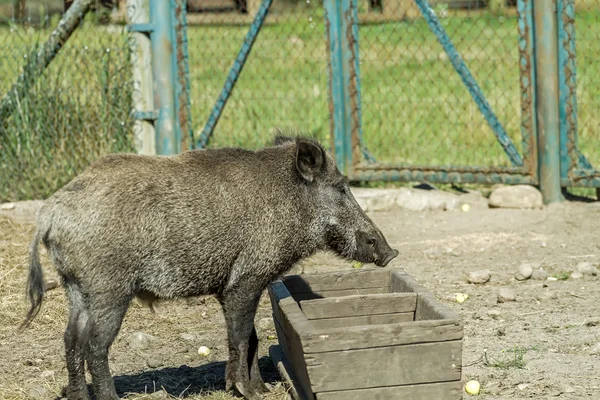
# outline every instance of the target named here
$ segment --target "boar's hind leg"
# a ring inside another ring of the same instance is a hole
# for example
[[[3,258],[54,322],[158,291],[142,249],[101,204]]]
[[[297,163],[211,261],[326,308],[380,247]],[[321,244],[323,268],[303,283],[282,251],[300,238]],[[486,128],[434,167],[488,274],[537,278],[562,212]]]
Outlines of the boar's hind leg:
[[[84,352],[82,342],[86,336],[85,332],[88,315],[81,291],[77,285],[67,279],[64,279],[66,292],[69,303],[69,318],[67,327],[65,331],[64,338],[68,376],[68,385],[66,389],[66,397],[69,399],[89,399],[85,378],[84,361]]]
[[[254,319],[261,291],[256,289],[250,282],[244,281],[228,288],[220,297],[227,325],[229,352],[229,359],[226,369],[226,389],[230,390],[234,388],[247,400],[260,400],[259,393],[266,389],[258,370],[258,340],[254,326]],[[251,367],[255,367],[256,371],[251,371]],[[254,380],[249,380],[252,374]],[[256,357],[256,366],[254,361]]]
[[[132,298],[130,295],[119,295],[118,293],[107,291],[103,291],[105,292],[92,294],[88,302],[90,322],[90,331],[88,337],[86,353],[86,358],[92,379],[92,384],[97,400],[103,400],[107,399],[114,400],[119,399],[116,393],[114,382],[110,373],[108,359],[109,349],[113,342],[119,331],[125,314]]]

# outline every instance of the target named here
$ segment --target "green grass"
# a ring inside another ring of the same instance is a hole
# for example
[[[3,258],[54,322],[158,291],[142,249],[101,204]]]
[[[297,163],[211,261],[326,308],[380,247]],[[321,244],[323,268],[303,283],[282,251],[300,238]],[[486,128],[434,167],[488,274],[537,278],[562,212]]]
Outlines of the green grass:
[[[380,162],[438,165],[506,166],[510,163],[440,45],[423,20],[360,25],[360,42],[363,133],[365,145]],[[126,33],[87,23],[67,44],[29,98],[28,114],[10,119],[8,135],[14,148],[11,158],[0,156],[4,177],[9,176],[8,183],[0,186],[0,200],[45,196],[69,179],[91,159],[104,152],[132,149],[132,121],[124,111],[131,91],[128,85]],[[279,23],[264,26],[215,131],[210,146],[232,145],[256,148],[269,142],[272,128],[290,126],[315,133],[323,140],[329,140],[329,122],[327,55],[322,8],[312,1]],[[519,150],[521,146],[521,118],[516,17],[485,15],[470,18],[463,15],[441,19],[442,23],[476,79],[496,115]],[[211,111],[248,28],[241,26],[215,24],[211,26],[190,26],[188,31],[192,113],[195,132],[199,134]],[[581,11],[576,18],[577,29],[579,144],[592,163],[600,165],[597,107],[600,84],[600,53],[597,45],[599,11]],[[2,26],[0,30],[0,48],[7,56],[0,63],[0,93],[6,92],[18,74],[25,54],[32,45],[45,39],[50,31]],[[14,164],[25,152],[16,142],[30,140],[27,162]],[[49,171],[33,171],[38,159],[49,166],[62,165]],[[82,113],[76,122],[55,122],[65,120],[64,113]],[[58,137],[63,143],[60,152],[56,151]],[[65,131],[80,133],[65,138]],[[104,144],[99,148],[91,143],[97,140]],[[110,92],[110,99],[100,94]],[[104,72],[107,64],[112,72]]]
[[[514,368],[517,369],[524,369],[526,366],[525,354],[531,350],[537,351],[538,350],[537,346],[526,348],[516,346],[512,349],[501,351],[501,356],[497,358],[493,358],[488,355],[487,351],[484,352],[484,363],[486,366],[505,370]]]

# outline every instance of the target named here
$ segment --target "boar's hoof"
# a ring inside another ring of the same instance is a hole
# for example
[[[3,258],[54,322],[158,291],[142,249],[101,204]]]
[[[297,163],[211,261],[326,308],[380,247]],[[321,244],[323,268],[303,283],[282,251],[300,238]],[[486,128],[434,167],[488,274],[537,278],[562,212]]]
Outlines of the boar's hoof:
[[[234,386],[236,390],[244,399],[249,400],[261,400],[261,397],[252,386],[249,382],[236,382]]]

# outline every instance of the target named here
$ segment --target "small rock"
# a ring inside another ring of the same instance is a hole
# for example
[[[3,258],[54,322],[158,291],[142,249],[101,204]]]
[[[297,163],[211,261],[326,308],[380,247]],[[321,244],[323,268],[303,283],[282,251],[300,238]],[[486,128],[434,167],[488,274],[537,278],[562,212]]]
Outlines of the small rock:
[[[488,310],[487,313],[488,316],[494,319],[498,319],[501,315],[501,313],[499,310],[491,309],[492,310]]]
[[[551,276],[547,277],[547,280],[550,281],[554,282],[558,281],[558,278]]]
[[[525,185],[515,185],[511,186],[499,187],[492,192],[489,198],[489,206],[493,208],[533,209],[539,209],[543,208],[543,199],[540,191],[533,186]]]
[[[556,390],[552,390],[554,391],[551,391],[549,395],[552,397],[559,397],[561,395],[560,391]]]
[[[547,272],[541,268],[533,270],[531,277],[532,279],[537,280],[548,280],[546,279],[550,276],[548,272]]]
[[[196,340],[196,336],[194,334],[188,333],[184,333],[180,335],[180,338],[185,341],[194,341]]]
[[[14,203],[4,203],[0,205],[0,209],[3,210],[11,210],[15,208],[16,206],[16,204]]]
[[[39,386],[38,386],[30,388],[27,392],[29,398],[34,399],[46,399],[51,398],[51,396],[49,392],[46,388]]]
[[[149,397],[151,399],[168,399],[169,397],[167,393],[165,391],[161,390],[159,391],[157,391],[150,394]]]
[[[453,210],[459,207],[458,202],[458,196],[452,193],[440,191],[408,188],[401,188],[397,191],[397,195],[395,201],[396,206],[403,209],[414,211],[437,210]]]
[[[474,271],[470,272],[468,276],[468,280],[470,283],[477,284],[482,284],[488,282],[491,278],[491,272],[488,270],[480,270],[478,271]]]
[[[522,391],[526,389],[530,386],[528,383],[522,383],[518,385],[517,386],[518,390]]]
[[[583,278],[583,274],[577,271],[574,272],[570,274],[570,276],[571,279],[579,279]]]
[[[571,386],[567,384],[564,384],[560,386],[559,391],[562,393],[575,393],[576,389]]]
[[[598,275],[598,271],[596,267],[594,266],[589,262],[582,262],[577,265],[577,271],[584,275],[594,276]]]
[[[138,350],[147,349],[150,345],[150,343],[154,340],[154,336],[138,331],[131,334],[129,341],[129,348]]]
[[[515,274],[515,278],[520,281],[526,280],[530,278],[532,278],[531,277],[533,273],[533,267],[529,264],[524,263],[526,264],[521,264],[518,268],[517,272]]]
[[[514,301],[516,301],[516,293],[513,289],[507,288],[501,288],[498,293],[497,298],[498,303],[504,303]]]
[[[40,377],[44,379],[54,377],[55,373],[54,371],[50,370],[46,370],[41,372]]]
[[[558,296],[555,292],[551,292],[546,290],[541,293],[539,293],[536,297],[537,300],[541,301],[550,300],[554,300],[558,298]]]
[[[147,362],[148,367],[153,368],[157,368],[163,365],[163,358],[159,355],[152,355],[146,359],[146,364]]]
[[[591,327],[592,326],[596,326],[600,325],[600,317],[593,317],[585,320],[583,325]]]
[[[497,336],[501,337],[506,336],[506,328],[504,327],[502,327],[497,330]]]
[[[589,353],[591,355],[600,355],[600,342],[598,343],[597,343],[593,346],[590,348]]]

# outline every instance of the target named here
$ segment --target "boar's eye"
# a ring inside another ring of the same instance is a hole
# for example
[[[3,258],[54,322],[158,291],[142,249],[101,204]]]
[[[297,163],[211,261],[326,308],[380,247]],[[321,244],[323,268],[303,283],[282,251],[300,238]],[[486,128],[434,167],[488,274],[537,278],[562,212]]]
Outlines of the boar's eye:
[[[347,191],[345,185],[341,184],[343,185],[339,185],[338,184],[337,189],[342,195],[346,195],[347,193]]]

